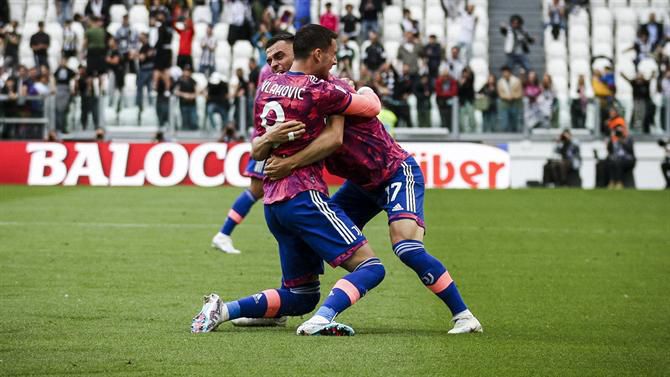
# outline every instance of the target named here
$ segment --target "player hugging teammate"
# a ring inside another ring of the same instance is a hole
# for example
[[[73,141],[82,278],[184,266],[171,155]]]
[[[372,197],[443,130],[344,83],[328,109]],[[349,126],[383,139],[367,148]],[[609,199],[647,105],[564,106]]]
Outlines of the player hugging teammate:
[[[371,89],[363,87],[357,92],[346,82],[328,75],[335,61],[337,35],[318,25],[307,25],[297,32],[292,48],[294,59],[288,72],[269,77],[260,87],[255,104],[255,132],[252,154],[257,161],[267,159],[263,184],[266,221],[278,242],[282,271],[282,288],[263,291],[257,295],[225,303],[215,293],[207,296],[202,311],[193,319],[192,332],[208,332],[227,320],[235,320],[240,324],[284,324],[284,316],[307,314],[315,308],[320,298],[319,275],[323,273],[323,260],[334,267],[341,266],[350,272],[337,282],[315,315],[296,329],[299,335],[354,335],[352,327],[334,321],[335,317],[379,284],[386,272],[361,232],[366,223],[383,210],[387,212],[393,250],[400,260],[415,271],[425,286],[442,300],[451,311],[454,324],[450,334],[482,332],[481,325],[468,309],[449,273],[441,262],[426,252],[423,242],[424,231],[423,204],[424,183],[422,174],[414,159],[393,140],[376,117],[380,109],[379,100]],[[324,164],[329,171],[348,180],[331,199],[321,173]],[[271,63],[275,52],[268,48],[268,61],[276,73],[282,73]],[[289,55],[288,42],[284,40],[283,55]]]

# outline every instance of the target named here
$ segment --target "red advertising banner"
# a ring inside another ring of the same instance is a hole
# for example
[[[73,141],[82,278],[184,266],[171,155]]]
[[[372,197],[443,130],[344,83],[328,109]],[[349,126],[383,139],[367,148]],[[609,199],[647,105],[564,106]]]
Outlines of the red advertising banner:
[[[243,176],[251,147],[249,143],[213,143],[191,144],[167,143],[121,143],[69,142],[63,143],[41,142],[0,142],[0,184],[55,185],[136,186],[148,185],[171,186],[180,184],[210,187],[226,184],[243,187],[249,185],[249,178]],[[508,188],[510,183],[510,155],[500,148],[470,143],[407,143],[402,146],[414,155],[426,178],[426,186],[430,188]],[[326,181],[330,184],[342,184],[342,179],[326,173]]]

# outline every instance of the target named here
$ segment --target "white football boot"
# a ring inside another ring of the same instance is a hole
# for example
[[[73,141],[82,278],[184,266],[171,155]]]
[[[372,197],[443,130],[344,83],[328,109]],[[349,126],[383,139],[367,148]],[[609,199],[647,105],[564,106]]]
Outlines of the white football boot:
[[[460,334],[478,332],[483,332],[483,329],[480,323],[469,310],[466,310],[457,314],[452,318],[452,322],[454,323],[454,327],[448,331],[448,334]]]
[[[212,240],[211,246],[227,254],[241,254],[240,250],[234,248],[233,243],[231,237],[220,232],[218,232]]]
[[[228,318],[228,313],[227,308],[217,294],[214,293],[204,296],[204,304],[200,312],[193,318],[191,328],[191,333],[204,333],[214,331],[224,320]]]
[[[283,316],[278,318],[249,318],[243,317],[235,319],[231,321],[234,326],[243,327],[286,327],[288,316]]]
[[[310,336],[351,336],[355,335],[355,331],[350,326],[332,321],[329,321],[323,317],[319,316],[314,316],[309,320],[300,325],[296,331],[297,335]]]

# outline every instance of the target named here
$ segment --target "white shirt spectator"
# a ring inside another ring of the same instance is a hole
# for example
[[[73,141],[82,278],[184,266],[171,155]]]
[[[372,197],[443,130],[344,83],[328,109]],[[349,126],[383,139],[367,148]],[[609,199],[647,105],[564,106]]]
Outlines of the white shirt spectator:
[[[460,20],[460,24],[459,43],[465,44],[467,45],[472,44],[476,25],[477,19],[475,15],[464,11],[461,13]]]
[[[241,1],[233,1],[229,6],[228,10],[230,19],[230,24],[238,26],[242,26],[244,23],[247,10],[245,4]]]

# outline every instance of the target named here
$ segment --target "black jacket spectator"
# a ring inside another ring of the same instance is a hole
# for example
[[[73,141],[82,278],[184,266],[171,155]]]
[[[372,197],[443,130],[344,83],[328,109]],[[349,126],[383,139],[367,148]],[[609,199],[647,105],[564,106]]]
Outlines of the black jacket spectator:
[[[386,61],[386,53],[382,44],[377,41],[373,41],[364,51],[363,61],[367,68],[371,71],[375,71],[379,69]]]

